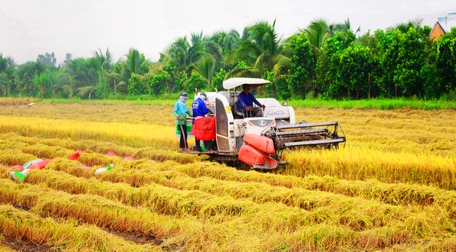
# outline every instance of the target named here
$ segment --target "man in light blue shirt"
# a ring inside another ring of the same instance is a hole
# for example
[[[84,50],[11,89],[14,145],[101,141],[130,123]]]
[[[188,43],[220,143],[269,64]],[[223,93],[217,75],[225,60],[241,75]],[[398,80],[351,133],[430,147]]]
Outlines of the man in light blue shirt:
[[[179,149],[180,151],[184,151],[188,150],[187,133],[187,119],[186,115],[188,115],[192,118],[192,113],[187,107],[185,104],[186,100],[188,99],[188,95],[185,93],[181,93],[180,96],[179,100],[175,103],[174,108],[173,114],[176,118],[176,121],[177,127],[181,128],[180,129],[180,142]]]

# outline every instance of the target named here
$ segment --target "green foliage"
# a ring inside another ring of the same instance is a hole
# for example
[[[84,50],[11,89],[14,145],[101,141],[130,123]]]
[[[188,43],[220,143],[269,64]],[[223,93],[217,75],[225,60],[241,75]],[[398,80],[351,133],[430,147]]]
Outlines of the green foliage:
[[[451,101],[456,102],[456,88],[452,90],[451,90],[447,93],[445,93],[445,94],[441,96],[440,100],[445,101]]]
[[[131,77],[129,81],[128,90],[129,95],[136,95],[149,94],[147,86],[144,81],[144,77],[138,74],[132,73],[131,72]]]
[[[435,64],[431,64],[427,63],[422,67],[420,74],[422,81],[423,79],[423,84],[424,98],[428,99],[432,99],[440,97],[441,89],[437,87],[437,82],[436,78],[437,70]]]
[[[325,20],[321,19],[319,19],[311,22],[307,29],[304,29],[305,34],[306,32],[307,37],[310,42],[312,46],[316,51],[323,47],[325,39],[326,39],[331,36],[329,26]]]
[[[211,86],[209,90],[213,90],[215,89],[219,90],[223,90],[223,80],[225,80],[227,73],[222,67],[215,75],[212,79],[211,84]]]
[[[360,45],[351,44],[347,49],[340,53],[339,63],[339,67],[337,70],[338,74],[340,77],[340,85],[344,87],[347,91],[347,95],[350,99],[353,92],[356,92],[356,99],[359,99],[359,92],[363,92],[370,89],[369,76],[373,69],[373,56],[368,48]]]
[[[99,66],[99,62],[92,58],[88,59],[79,58],[70,61],[63,69],[63,71],[66,75],[70,77],[65,84],[67,86],[59,87],[65,97],[71,98],[76,95],[82,98],[88,98],[92,91],[95,86],[97,85],[99,77],[98,72]]]
[[[422,75],[423,71],[430,73],[430,67],[424,70],[421,68],[425,65],[427,53],[426,48],[426,42],[423,38],[423,34],[419,33],[414,28],[410,27],[405,33],[399,29],[389,29],[384,35],[379,38],[382,45],[382,55],[380,62],[383,71],[380,83],[380,87],[386,97],[411,96],[417,95],[421,97],[423,92],[423,82]]]
[[[452,28],[451,32],[447,33],[433,43],[432,50],[431,59],[435,66],[435,83],[430,83],[426,90],[435,90],[435,96],[438,97],[452,91],[456,90],[456,28]]]
[[[53,86],[58,82],[57,78],[58,74],[57,70],[46,69],[45,71],[39,74],[34,75],[33,78],[33,84],[38,90],[37,98],[51,98],[53,95]]]
[[[210,55],[204,55],[206,56],[202,56],[200,60],[195,64],[195,68],[192,74],[199,74],[204,80],[206,85],[203,87],[209,89],[211,86],[211,80],[214,75],[215,75],[215,71],[216,61],[214,57]]]
[[[320,99],[290,100],[288,102],[289,105],[295,107],[319,107],[330,108],[359,109],[371,109],[386,110],[401,109],[405,108],[410,109],[437,110],[442,109],[456,109],[456,100],[451,101],[443,100],[425,100],[401,98],[402,99],[371,99],[349,100]]]
[[[152,94],[157,95],[159,95],[170,91],[167,84],[170,79],[170,76],[168,72],[166,71],[161,71],[160,73],[155,75],[150,79],[149,80],[149,85],[151,88],[151,90]]]
[[[379,41],[380,47],[379,45],[380,50],[379,57],[380,66],[382,70],[378,77],[378,85],[382,93],[386,97],[392,97],[397,96],[395,91],[394,76],[395,68],[397,64],[396,60],[398,57],[398,48],[397,43],[393,43],[394,29],[390,28],[385,32],[381,31],[376,31],[375,35],[376,35]],[[399,31],[396,32],[399,33]]]
[[[320,54],[317,60],[317,65],[316,69],[317,75],[317,79],[316,90],[324,94],[329,97],[341,97],[341,93],[340,90],[343,90],[342,79],[340,69],[340,56],[347,47],[352,43],[353,43],[355,38],[353,33],[350,30],[345,34],[338,32],[332,37],[325,40],[325,42]]]
[[[106,99],[108,95],[108,87],[106,79],[104,72],[100,69],[97,73],[98,73],[99,79],[98,84],[97,84],[95,89],[95,93],[97,97],[102,99]]]
[[[289,65],[289,59],[284,50],[285,48],[275,30],[276,20],[271,24],[264,21],[259,22],[251,26],[246,28],[247,34],[247,38],[241,42],[238,49],[236,49],[231,58],[230,63],[242,61],[246,64],[246,68],[234,68],[227,76],[238,77],[260,77],[264,75],[268,72],[274,73],[273,82],[265,87],[273,97],[277,97],[277,89],[274,82],[286,75]]]
[[[300,96],[302,98],[309,92],[313,91],[313,85],[312,78],[315,74],[315,57],[312,50],[311,45],[305,33],[301,33],[291,37],[289,44],[292,49],[293,53],[290,59],[290,65],[288,83],[288,88],[284,87],[280,87],[283,89],[285,88],[289,90],[289,93],[293,93],[296,97]]]
[[[275,87],[276,85],[277,93],[277,98],[280,99],[280,98],[286,100],[291,98],[293,93],[291,91],[288,87],[289,85],[289,81],[288,77],[284,77],[282,78],[276,79],[274,82]]]
[[[406,96],[421,95],[422,91],[422,82],[420,75],[421,68],[424,64],[425,46],[424,42],[415,29],[411,28],[405,33],[400,33],[396,32],[393,38],[395,41],[392,43],[397,43],[398,54],[397,55],[395,73],[393,79],[397,87],[403,90],[403,92]]]
[[[19,66],[15,74],[18,80],[16,88],[19,90],[19,96],[34,97],[38,94],[38,89],[33,83],[34,75],[39,74],[45,70],[45,65],[38,63],[29,61],[29,62]]]
[[[194,89],[200,90],[205,90],[203,89],[207,88],[206,81],[201,75],[195,72],[193,72],[190,77],[185,84],[185,91],[188,92],[196,90]]]
[[[12,96],[16,91],[16,85],[14,77],[15,69],[14,59],[8,57],[4,58],[2,54],[0,54],[0,96]]]
[[[133,48],[116,63],[112,64],[112,56],[108,49],[104,53],[100,49],[94,52],[94,56],[86,59],[80,58],[74,59],[68,53],[63,64],[57,67],[54,53],[39,55],[36,61],[16,66],[13,59],[0,55],[0,96],[19,96],[43,98],[55,98],[106,99],[111,97],[122,99],[128,95],[141,98],[165,96],[183,91],[223,89],[223,80],[233,77],[263,77],[272,82],[258,91],[259,95],[287,99],[307,99],[317,97],[321,100],[406,97],[411,98],[452,100],[456,89],[456,57],[455,53],[456,29],[433,41],[429,41],[430,26],[421,26],[421,21],[404,23],[384,30],[376,30],[373,35],[369,32],[357,38],[351,28],[349,19],[340,24],[330,24],[320,19],[311,22],[307,28],[283,40],[275,30],[276,19],[273,23],[262,21],[245,28],[242,34],[236,31],[217,31],[210,36],[203,36],[203,32],[193,33],[188,37],[178,38],[160,57],[159,62],[149,62],[144,54]]]
[[[313,91],[311,91],[307,93],[305,97],[306,100],[315,100],[315,95]]]
[[[56,62],[56,60],[54,52],[50,53],[45,53],[45,55],[42,55],[40,54],[37,59],[36,62],[42,64],[48,68],[55,68]]]

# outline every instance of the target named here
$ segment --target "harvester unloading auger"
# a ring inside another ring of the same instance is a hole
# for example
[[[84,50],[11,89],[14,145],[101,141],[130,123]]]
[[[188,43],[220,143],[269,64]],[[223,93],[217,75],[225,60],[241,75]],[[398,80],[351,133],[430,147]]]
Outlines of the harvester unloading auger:
[[[339,144],[346,141],[344,134],[339,135],[339,122],[308,123],[304,121],[296,123],[294,110],[291,106],[281,105],[275,98],[258,98],[259,103],[267,105],[259,117],[248,117],[237,109],[237,96],[243,90],[235,90],[244,84],[248,84],[253,88],[269,83],[267,80],[256,78],[232,78],[223,82],[223,86],[227,91],[206,92],[207,96],[206,104],[210,112],[210,116],[195,120],[194,130],[202,130],[204,139],[204,129],[209,129],[206,135],[212,140],[212,149],[207,153],[212,160],[223,162],[241,162],[256,170],[274,170],[279,165],[282,151],[289,148],[308,146],[324,148],[338,148]],[[194,97],[199,97],[197,92]],[[262,110],[258,106],[256,110]],[[189,153],[199,153],[193,151]]]

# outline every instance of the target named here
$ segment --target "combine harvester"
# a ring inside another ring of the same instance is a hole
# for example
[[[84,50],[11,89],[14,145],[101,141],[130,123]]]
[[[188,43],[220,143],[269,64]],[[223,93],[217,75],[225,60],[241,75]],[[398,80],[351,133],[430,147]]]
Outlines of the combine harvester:
[[[205,153],[209,155],[211,160],[227,163],[236,163],[240,161],[255,170],[272,170],[278,167],[283,150],[288,148],[308,146],[324,148],[338,148],[339,144],[346,141],[344,134],[340,136],[338,132],[338,122],[308,123],[304,121],[296,123],[294,110],[291,106],[281,105],[275,98],[256,98],[260,103],[266,106],[262,113],[262,117],[247,117],[237,109],[238,94],[243,91],[242,84],[249,84],[253,89],[266,84],[270,81],[257,78],[232,78],[223,82],[223,86],[227,91],[206,92],[207,96],[206,104],[209,110],[209,116],[195,122],[194,130],[209,125],[213,125],[213,129],[208,131],[212,139],[212,149]],[[200,152],[190,151],[191,154],[200,154]],[[198,97],[197,91],[194,98]],[[258,107],[254,109],[262,109]]]

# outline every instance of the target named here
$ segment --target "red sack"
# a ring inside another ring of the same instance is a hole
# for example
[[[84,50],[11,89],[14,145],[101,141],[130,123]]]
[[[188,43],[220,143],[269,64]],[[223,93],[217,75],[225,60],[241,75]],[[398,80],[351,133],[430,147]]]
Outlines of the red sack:
[[[193,134],[195,137],[195,139],[207,141],[212,140],[216,138],[215,121],[215,117],[197,117],[193,126]]]
[[[81,156],[80,155],[79,151],[73,153],[69,156],[69,160],[79,160],[77,159]]]

